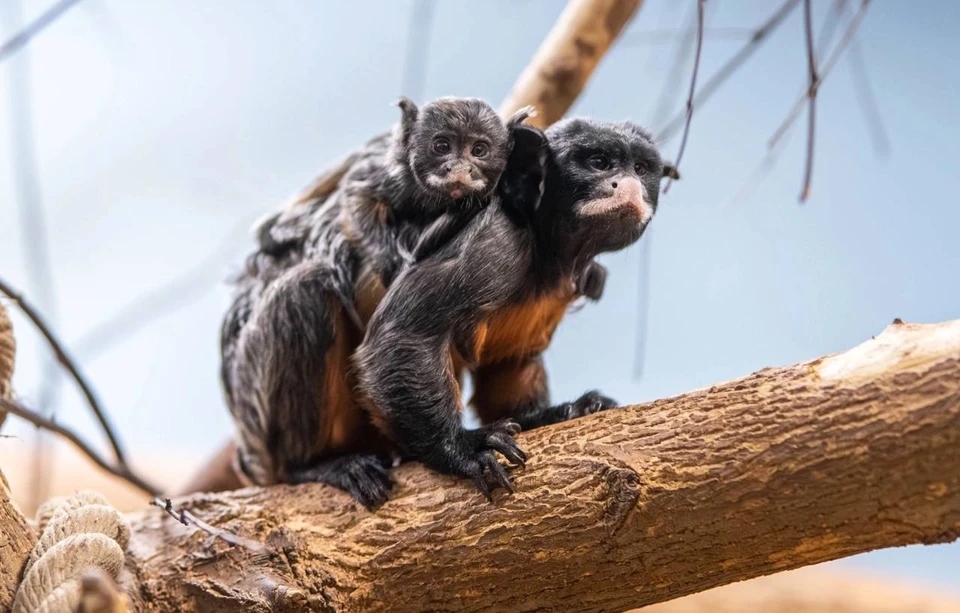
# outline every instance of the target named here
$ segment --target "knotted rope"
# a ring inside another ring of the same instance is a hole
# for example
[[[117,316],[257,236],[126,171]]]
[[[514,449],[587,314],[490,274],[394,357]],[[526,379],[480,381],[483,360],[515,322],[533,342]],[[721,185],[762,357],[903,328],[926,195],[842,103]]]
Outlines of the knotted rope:
[[[38,531],[41,535],[26,564],[23,577],[14,601],[12,613],[75,613],[81,598],[81,581],[85,572],[92,568],[100,569],[114,580],[123,568],[124,552],[129,540],[130,528],[127,520],[100,495],[90,491],[82,491],[68,498],[54,498],[41,505],[37,512]]]

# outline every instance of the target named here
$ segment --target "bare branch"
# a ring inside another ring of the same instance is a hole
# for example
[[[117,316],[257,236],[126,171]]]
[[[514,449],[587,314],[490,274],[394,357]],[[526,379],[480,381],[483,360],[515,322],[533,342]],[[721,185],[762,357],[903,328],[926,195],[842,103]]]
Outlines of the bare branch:
[[[859,40],[855,39],[851,42],[848,56],[855,90],[864,118],[866,122],[875,154],[882,158],[888,157],[890,150],[890,140],[882,118],[870,80],[866,62]]]
[[[721,85],[747,61],[776,28],[780,26],[793,9],[797,6],[799,0],[786,0],[776,12],[754,32],[752,38],[705,83],[694,98],[694,104],[698,106],[711,97]],[[662,128],[657,136],[658,142],[669,138],[685,124],[685,117],[684,113],[679,113]]]
[[[105,471],[130,483],[151,496],[155,496],[160,492],[159,488],[132,472],[130,468],[124,465],[116,466],[105,459],[70,429],[59,425],[55,422],[25,407],[21,404],[13,400],[0,398],[0,409],[31,423],[39,428],[53,432],[67,439],[96,464]]]
[[[818,81],[816,85],[818,89],[826,79],[846,49],[853,40],[859,26],[866,13],[870,0],[862,0],[859,9],[852,19],[837,46],[819,70]],[[806,90],[798,99],[786,117],[768,141],[768,146],[772,147],[783,135],[787,129],[798,117],[808,96]]]
[[[643,44],[665,44],[673,42],[679,38],[688,34],[688,31],[681,29],[659,29],[657,30],[642,30],[630,33],[622,37],[617,46],[628,47]],[[729,26],[727,27],[704,28],[704,38],[707,39],[740,41],[752,38],[756,28]]]
[[[269,557],[271,553],[265,545],[257,541],[245,538],[225,530],[215,527],[196,517],[189,511],[182,508],[178,511],[173,507],[171,499],[156,497],[151,501],[151,505],[162,509],[169,515],[185,526],[192,526],[214,537],[222,540],[232,546],[239,546],[256,554]]]
[[[77,4],[82,0],[62,0],[50,8],[22,30],[0,45],[0,63],[6,60],[26,45],[33,38],[54,22],[71,7]]]
[[[809,87],[807,95],[809,99],[809,113],[806,162],[803,186],[800,197],[800,202],[805,202],[808,198],[810,193],[814,158],[816,111],[816,97],[819,80],[814,52],[811,0],[804,0],[804,22],[808,65]]]
[[[702,48],[704,24],[704,14],[705,0],[698,0],[697,11],[697,18],[698,22],[697,31],[697,42],[694,61],[689,92],[686,105],[686,117],[683,134],[679,150],[673,167],[678,171],[685,149],[688,137],[694,109],[694,98]],[[668,192],[673,180],[670,178],[664,188],[664,193]]]
[[[23,298],[21,294],[0,277],[0,292],[13,300],[39,331],[53,351],[58,361],[69,373],[80,389],[87,402],[103,429],[110,443],[117,461],[125,469],[127,465],[122,447],[95,394],[76,364],[67,353],[63,346],[38,312]]]

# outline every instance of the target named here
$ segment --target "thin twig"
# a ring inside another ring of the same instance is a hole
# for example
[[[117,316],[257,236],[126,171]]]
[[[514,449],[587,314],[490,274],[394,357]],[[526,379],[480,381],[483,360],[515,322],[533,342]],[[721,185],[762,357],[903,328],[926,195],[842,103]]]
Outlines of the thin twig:
[[[716,90],[750,58],[760,45],[785,19],[797,5],[800,0],[786,0],[782,6],[755,31],[751,39],[709,79],[705,82],[701,89],[694,98],[694,104],[698,106],[711,97]],[[679,113],[660,130],[657,136],[657,141],[661,142],[669,138],[685,124],[685,117],[684,113]]]
[[[61,0],[16,34],[0,45],[0,64],[21,49],[34,37],[55,21],[72,6],[77,4],[82,0]]]
[[[688,34],[688,30],[680,29],[659,29],[657,30],[641,30],[630,33],[618,40],[618,46],[628,47],[643,44],[664,44],[673,42],[679,38]],[[730,26],[726,27],[720,27],[704,28],[704,38],[708,39],[742,41],[753,37],[755,29],[750,27],[741,27]]]
[[[812,16],[812,0],[804,0],[804,23],[808,66],[809,86],[808,92],[809,104],[809,113],[806,161],[803,185],[799,201],[804,202],[809,198],[811,187],[814,158],[816,113],[816,97],[819,80],[814,52]]]
[[[130,483],[151,496],[157,496],[160,492],[159,488],[137,475],[128,466],[116,466],[99,455],[94,449],[71,430],[58,424],[54,421],[39,414],[25,407],[21,404],[13,400],[0,398],[0,409],[27,421],[39,428],[53,432],[65,438],[73,444],[85,455],[101,468],[109,473]]]
[[[705,0],[698,0],[697,11],[698,26],[697,31],[697,42],[689,92],[686,105],[686,117],[682,139],[676,159],[674,163],[674,168],[678,170],[686,147],[688,137],[694,109],[694,98],[703,42]],[[668,179],[668,181],[664,188],[665,195],[672,184],[672,179]]]
[[[817,86],[818,89],[830,74],[846,48],[850,45],[865,14],[869,4],[869,0],[861,0],[861,5],[848,26],[837,46],[826,61],[822,65],[819,71]],[[768,147],[773,147],[799,115],[808,96],[806,90],[798,99],[778,128],[768,141]]]
[[[889,155],[890,147],[890,140],[880,112],[867,70],[867,66],[859,41],[855,39],[851,43],[848,58],[851,64],[851,72],[856,92],[871,138],[875,155],[884,159]]]
[[[689,21],[689,27],[683,27],[682,36],[676,39],[676,43],[673,52],[673,60],[666,74],[666,78],[658,96],[657,102],[651,115],[651,121],[653,125],[659,125],[672,112],[675,105],[677,96],[681,94],[687,60],[693,49],[696,32],[695,24],[696,18],[696,7],[692,6],[693,10],[685,16],[683,22],[685,26]],[[674,6],[680,6],[679,2]]]
[[[105,433],[110,443],[119,466],[126,468],[127,464],[122,447],[95,394],[76,364],[70,357],[62,345],[41,316],[13,287],[0,278],[0,291],[16,303],[20,309],[37,328],[50,346],[60,364],[64,366],[78,386]]]
[[[260,555],[270,555],[270,551],[264,544],[215,527],[196,517],[189,511],[185,509],[176,510],[173,506],[171,499],[157,497],[152,500],[150,504],[163,510],[169,515],[185,526],[192,526],[214,537],[222,540],[232,546],[239,546]]]

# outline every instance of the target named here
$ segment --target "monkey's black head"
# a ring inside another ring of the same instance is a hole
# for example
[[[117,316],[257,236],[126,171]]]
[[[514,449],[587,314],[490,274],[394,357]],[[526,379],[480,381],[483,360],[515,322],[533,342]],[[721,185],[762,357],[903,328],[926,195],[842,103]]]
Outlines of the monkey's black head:
[[[495,186],[506,163],[511,145],[509,131],[493,109],[479,98],[439,98],[418,108],[410,99],[402,98],[399,103],[402,113],[395,152],[398,162],[408,165],[419,188],[432,200],[445,203],[471,196],[483,197],[489,194]]]
[[[598,122],[586,119],[573,118],[553,124],[546,132],[549,151],[545,189],[542,208],[550,208],[540,213],[554,220],[554,229],[568,256],[576,258],[591,257],[599,253],[621,249],[638,240],[655,214],[664,166],[650,135],[637,125],[629,122],[618,123]]]

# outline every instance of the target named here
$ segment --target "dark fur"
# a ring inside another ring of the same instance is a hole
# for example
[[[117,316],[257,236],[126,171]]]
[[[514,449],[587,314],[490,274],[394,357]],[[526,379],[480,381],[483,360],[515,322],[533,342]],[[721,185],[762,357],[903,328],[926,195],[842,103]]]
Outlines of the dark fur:
[[[512,147],[511,133],[530,113],[525,108],[504,125],[489,106],[477,99],[446,98],[418,107],[408,100],[401,100],[402,119],[392,134],[379,136],[350,158],[351,167],[334,193],[272,215],[257,227],[258,250],[250,256],[222,328],[222,383],[238,431],[239,463],[247,477],[257,483],[321,481],[347,488],[366,504],[380,499],[390,481],[370,458],[389,454],[392,446],[372,428],[352,392],[349,358],[362,336],[364,317],[357,310],[358,285],[376,282],[387,288],[410,250],[409,260],[423,260],[447,243],[487,203]],[[436,137],[446,138],[451,150],[441,154],[431,148]],[[449,169],[471,185],[444,184]],[[487,149],[481,157],[474,148],[480,143]],[[347,453],[368,452],[362,460]]]
[[[519,427],[537,427],[615,406],[615,402],[592,391],[572,403],[550,406],[541,354],[559,320],[554,311],[565,308],[577,295],[576,287],[602,291],[604,270],[591,262],[596,254],[620,249],[638,240],[656,207],[663,164],[648,134],[633,124],[602,124],[574,118],[548,129],[546,148],[540,133],[529,127],[518,133],[513,153],[491,206],[478,213],[472,224],[429,261],[400,273],[369,324],[365,340],[356,353],[360,384],[383,431],[409,455],[442,472],[469,477],[489,496],[488,476],[497,485],[509,488],[509,478],[494,456],[495,451],[520,465],[527,458],[512,438]],[[461,426],[458,360],[474,374],[477,393],[473,401],[485,425],[474,431]],[[622,190],[641,188],[650,209],[644,224],[638,209],[616,208],[596,213],[597,204],[618,193]],[[531,330],[523,325],[525,317],[543,317],[543,325]],[[510,315],[511,309],[520,313],[519,324]],[[501,335],[497,327],[512,326]],[[497,339],[509,338],[498,346]]]
[[[271,216],[259,227],[259,250],[250,256],[222,330],[222,377],[225,394],[237,426],[240,464],[244,474],[257,483],[318,481],[343,488],[368,507],[383,501],[392,483],[384,468],[392,454],[429,447],[414,436],[409,446],[401,436],[394,440],[375,427],[369,418],[391,415],[402,395],[382,412],[367,413],[372,404],[361,394],[349,363],[362,338],[360,315],[350,313],[358,290],[371,275],[386,287],[391,279],[382,254],[403,247],[397,236],[409,236],[413,245],[421,236],[414,223],[396,226],[374,238],[357,232],[346,212],[349,185],[332,195]],[[571,261],[561,227],[569,217],[562,197],[538,207],[542,173],[538,131],[518,127],[527,144],[513,152],[511,180],[502,185],[495,210],[481,209],[466,229],[441,215],[436,224],[452,223],[454,241],[432,239],[430,230],[422,234],[424,243],[439,252],[403,273],[408,291],[435,297],[452,265],[463,272],[462,284],[476,271],[478,279],[449,292],[430,307],[440,309],[466,292],[465,310],[418,311],[424,322],[458,321],[456,342],[431,355],[422,355],[412,346],[410,371],[457,377],[462,369],[450,365],[468,355],[478,392],[474,402],[485,421],[484,429],[458,435],[460,444],[475,450],[497,449],[516,463],[525,458],[512,440],[517,428],[512,422],[498,422],[499,416],[513,416],[524,428],[551,423],[612,406],[611,400],[589,393],[576,402],[549,407],[545,375],[538,350],[518,359],[483,364],[470,353],[475,334],[467,324],[480,300],[481,313],[562,287],[574,294],[594,264],[575,256]],[[356,158],[352,182],[391,155],[393,135],[375,138]],[[577,129],[568,134],[558,130],[551,153],[550,173],[563,172],[565,140],[579,138]],[[423,382],[449,408],[460,403],[450,380]],[[491,454],[481,453],[470,458],[506,486],[510,483]],[[430,416],[418,428],[429,438],[443,444],[445,431],[433,432]],[[573,174],[547,180],[548,194],[560,193]],[[496,236],[500,228],[509,232],[505,251],[498,250]],[[396,323],[422,333],[402,316]],[[506,286],[517,289],[513,298],[503,299]],[[371,369],[376,371],[376,357],[371,354]],[[398,431],[388,420],[385,431]],[[568,254],[555,261],[554,252]],[[547,341],[553,328],[543,330]]]

